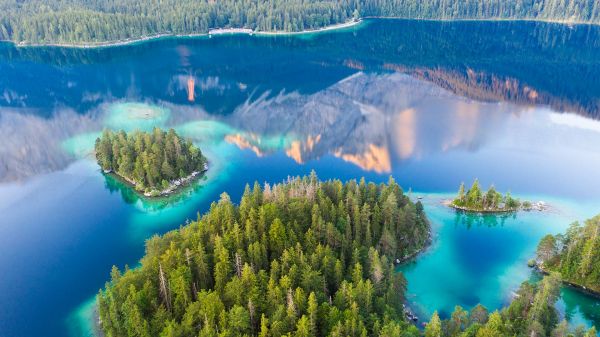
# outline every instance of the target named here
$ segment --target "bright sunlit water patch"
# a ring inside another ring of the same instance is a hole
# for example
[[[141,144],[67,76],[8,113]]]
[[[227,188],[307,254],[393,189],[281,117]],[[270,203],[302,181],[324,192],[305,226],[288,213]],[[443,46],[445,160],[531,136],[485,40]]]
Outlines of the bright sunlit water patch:
[[[272,135],[259,138],[258,145],[268,151],[275,151],[288,149],[292,144],[298,137],[288,134],[284,134],[280,135]]]
[[[580,116],[569,114],[563,114],[552,113],[550,116],[550,120],[554,123],[558,125],[563,125],[569,127],[592,131],[600,133],[600,121],[590,121],[590,120]]]
[[[160,106],[137,102],[130,102],[124,103],[120,102],[109,105],[104,122],[105,127],[115,130],[120,130],[131,131],[138,130],[147,131],[151,130],[155,127],[160,127],[166,124],[171,112],[167,109]]]
[[[195,120],[175,127],[175,130],[182,136],[191,139],[197,143],[212,145],[218,145],[225,141],[226,135],[236,133],[236,129],[222,122],[211,120]]]
[[[96,296],[93,296],[87,301],[83,303],[75,310],[71,313],[67,319],[67,324],[69,327],[69,337],[93,337],[99,335],[97,322],[98,318],[96,300]]]
[[[121,102],[109,104],[105,109],[107,109],[102,118],[103,122],[103,128],[110,129],[114,131],[118,131],[122,130],[128,132],[137,130],[144,131],[150,131],[156,127],[163,127],[169,118],[171,112],[166,108],[144,103],[132,102],[124,103]],[[96,139],[101,136],[101,130],[94,131],[77,134],[62,141],[61,144],[62,149],[75,158],[79,159],[93,156],[94,147]]]
[[[62,149],[72,156],[79,159],[93,157],[95,143],[96,139],[101,136],[101,132],[90,132],[88,133],[80,134],[72,137],[65,140],[61,143]]]

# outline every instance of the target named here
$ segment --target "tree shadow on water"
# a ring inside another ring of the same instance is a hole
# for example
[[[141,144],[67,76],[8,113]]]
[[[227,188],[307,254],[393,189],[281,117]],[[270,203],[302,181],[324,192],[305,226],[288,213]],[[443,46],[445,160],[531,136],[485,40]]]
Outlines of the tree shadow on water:
[[[463,226],[469,229],[473,227],[503,227],[507,219],[517,219],[517,212],[503,213],[481,213],[469,212],[457,210],[455,214],[454,223],[456,227]]]
[[[111,193],[119,193],[125,202],[132,205],[140,203],[145,210],[154,211],[160,210],[184,201],[193,195],[202,188],[202,182],[205,182],[208,178],[204,175],[188,185],[182,187],[173,194],[168,196],[147,198],[149,197],[144,197],[136,191],[128,184],[113,175],[103,173],[105,180],[105,186]]]

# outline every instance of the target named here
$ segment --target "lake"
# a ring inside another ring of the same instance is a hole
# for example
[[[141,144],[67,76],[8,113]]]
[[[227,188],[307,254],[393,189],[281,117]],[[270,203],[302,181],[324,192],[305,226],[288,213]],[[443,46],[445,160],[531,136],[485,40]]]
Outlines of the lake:
[[[415,260],[398,268],[408,277],[408,303],[423,318],[437,310],[446,318],[457,304],[469,308],[480,302],[494,310],[508,303],[521,282],[536,277],[526,265],[542,235],[563,232],[571,222],[584,220],[600,212],[600,80],[600,27],[527,22],[447,22],[388,20],[368,20],[357,26],[338,31],[292,36],[256,36],[236,35],[190,38],[168,38],[127,46],[96,49],[74,49],[50,47],[17,48],[8,43],[0,44],[0,270],[0,335],[4,337],[29,336],[91,336],[93,297],[109,278],[111,265],[134,267],[144,253],[144,239],[178,227],[203,212],[225,191],[238,202],[246,183],[279,181],[315,170],[320,178],[359,179],[381,182],[393,176],[414,199],[421,196],[434,230],[433,246]],[[94,140],[103,129],[148,130],[156,126],[171,128],[192,139],[211,161],[206,176],[176,197],[150,201],[142,200],[125,186],[101,173],[92,156]],[[461,182],[470,183],[474,178],[524,199],[547,201],[552,210],[508,215],[463,215],[441,205],[443,200],[452,197]],[[572,324],[600,325],[600,301],[565,287],[557,307]]]

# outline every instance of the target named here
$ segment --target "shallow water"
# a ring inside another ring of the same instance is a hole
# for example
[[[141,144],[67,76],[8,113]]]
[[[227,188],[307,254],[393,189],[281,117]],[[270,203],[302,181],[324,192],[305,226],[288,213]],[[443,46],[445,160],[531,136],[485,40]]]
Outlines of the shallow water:
[[[220,36],[209,39],[169,39],[131,46],[97,50],[49,48],[18,48],[0,43],[0,232],[0,270],[0,336],[86,336],[91,330],[89,317],[94,294],[105,284],[112,266],[135,266],[144,251],[144,239],[177,227],[204,211],[225,191],[238,201],[246,182],[280,182],[289,175],[307,174],[314,169],[321,178],[385,180],[391,175],[414,196],[421,195],[435,230],[434,244],[415,262],[401,267],[409,282],[409,302],[422,316],[437,310],[447,316],[456,304],[468,307],[480,302],[494,310],[507,303],[518,285],[532,276],[526,265],[541,235],[563,231],[569,223],[600,213],[600,179],[596,178],[600,160],[600,111],[600,28],[524,22],[430,22],[383,20],[338,32],[289,37]],[[134,130],[170,126],[199,145],[210,160],[208,175],[176,197],[153,201],[143,200],[118,182],[103,175],[91,157],[95,138],[103,128]],[[442,206],[440,201],[454,193],[461,181],[470,182],[476,177],[482,182],[531,200],[543,200],[553,205],[553,212],[520,213],[514,216],[464,216]],[[565,288],[558,307],[573,324],[600,325],[599,301]]]
[[[479,215],[456,212],[441,203],[453,195],[427,194],[421,196],[434,227],[435,236],[431,248],[414,261],[399,268],[409,280],[407,297],[412,308],[420,317],[428,317],[437,309],[441,317],[448,318],[457,304],[470,308],[480,303],[488,308],[495,309],[509,304],[515,291],[523,281],[529,279],[532,272],[527,266],[527,261],[533,257],[538,242],[544,235],[564,232],[567,225],[583,217],[592,217],[597,211],[597,202],[576,203],[555,198],[546,198],[552,209],[543,212],[534,211],[500,215]],[[563,291],[563,298],[558,305],[560,313],[574,324],[598,323],[600,305],[599,301],[566,287]],[[530,195],[529,200],[540,200]]]

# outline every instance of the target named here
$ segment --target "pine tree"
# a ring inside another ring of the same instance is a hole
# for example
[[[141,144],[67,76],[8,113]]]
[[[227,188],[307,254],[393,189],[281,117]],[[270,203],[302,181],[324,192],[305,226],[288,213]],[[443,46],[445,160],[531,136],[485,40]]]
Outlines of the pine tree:
[[[432,316],[430,320],[425,327],[424,333],[425,337],[440,337],[442,336],[442,332],[441,321],[437,312],[438,311],[435,311]]]

